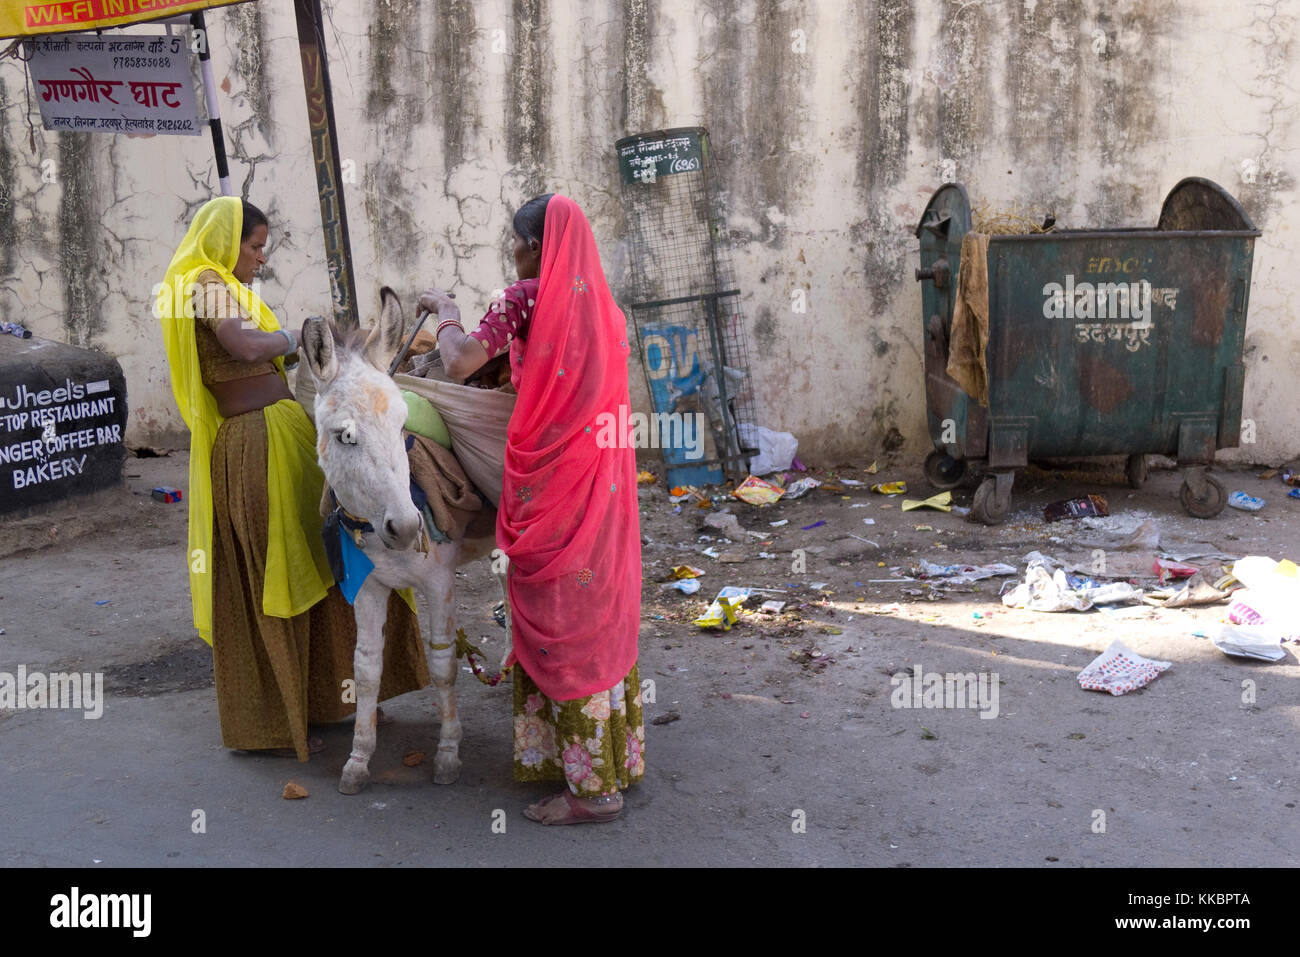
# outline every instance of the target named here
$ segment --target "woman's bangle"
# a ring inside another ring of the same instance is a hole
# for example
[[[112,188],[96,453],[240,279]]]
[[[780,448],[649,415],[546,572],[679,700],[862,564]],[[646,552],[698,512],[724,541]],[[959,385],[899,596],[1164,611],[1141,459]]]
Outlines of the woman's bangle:
[[[449,326],[454,326],[458,329],[464,332],[463,326],[458,318],[456,319],[445,319],[438,323],[435,333],[435,339],[439,338],[443,329]]]
[[[280,354],[283,356],[288,356],[296,352],[298,348],[291,335],[285,329],[277,329],[275,331],[284,336],[287,343],[287,350]]]

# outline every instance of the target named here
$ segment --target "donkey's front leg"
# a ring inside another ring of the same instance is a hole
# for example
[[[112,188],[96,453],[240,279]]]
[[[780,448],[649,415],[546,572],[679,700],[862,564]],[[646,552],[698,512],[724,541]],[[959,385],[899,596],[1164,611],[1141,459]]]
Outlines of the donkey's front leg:
[[[453,784],[460,774],[459,744],[462,736],[462,726],[458,715],[455,688],[458,667],[455,647],[454,602],[455,570],[457,546],[455,542],[434,545],[427,556],[425,582],[422,590],[428,609],[429,632],[426,647],[427,665],[438,695],[441,720],[438,748],[434,763],[434,783],[439,784]]]
[[[354,655],[354,674],[357,704],[352,751],[341,775],[339,790],[345,794],[358,794],[370,780],[369,764],[376,745],[377,701],[382,673],[385,623],[390,589],[373,575],[366,580],[355,599],[354,610],[357,627],[357,640]]]

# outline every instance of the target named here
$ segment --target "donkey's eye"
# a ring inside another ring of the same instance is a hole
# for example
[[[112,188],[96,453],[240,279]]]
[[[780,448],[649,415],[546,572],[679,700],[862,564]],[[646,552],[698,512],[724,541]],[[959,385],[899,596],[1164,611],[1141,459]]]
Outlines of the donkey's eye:
[[[333,431],[337,439],[341,444],[355,445],[357,441],[357,433],[356,426],[353,420],[347,419],[342,422],[340,428]]]

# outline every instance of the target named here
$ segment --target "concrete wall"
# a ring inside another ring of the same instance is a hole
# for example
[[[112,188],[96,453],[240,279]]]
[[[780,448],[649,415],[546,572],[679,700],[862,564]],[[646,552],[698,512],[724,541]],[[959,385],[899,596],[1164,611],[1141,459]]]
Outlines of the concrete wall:
[[[870,0],[569,0],[326,1],[327,31],[343,157],[356,175],[345,187],[363,315],[373,315],[378,285],[391,284],[408,298],[432,282],[456,289],[461,302],[485,304],[491,291],[513,278],[507,240],[510,213],[521,200],[546,189],[567,192],[585,206],[614,282],[622,275],[621,206],[612,142],[627,133],[676,126],[706,125],[712,133],[753,351],[760,423],[798,434],[807,459],[827,463],[888,448],[925,449],[920,310],[912,231],[930,192],[946,178],[964,182],[976,203],[1053,211],[1061,224],[1084,227],[1154,224],[1165,192],[1186,174],[1210,177],[1239,197],[1264,234],[1257,244],[1248,333],[1245,415],[1255,420],[1257,443],[1236,455],[1259,462],[1300,452],[1296,420],[1300,327],[1285,278],[1300,201],[1295,177],[1300,59],[1291,45],[1300,3],[1222,3],[1217,0]],[[163,445],[182,439],[149,295],[193,211],[213,193],[216,182],[206,139],[42,132],[33,102],[35,153],[30,149],[22,69],[0,62],[0,316],[27,322],[38,334],[105,349],[121,359],[131,390],[130,442]],[[327,309],[329,299],[291,3],[266,0],[209,14],[237,189],[272,216],[271,259],[262,292],[289,324]],[[807,314],[789,308],[796,285],[808,292]],[[646,404],[640,365],[633,367],[634,401]]]

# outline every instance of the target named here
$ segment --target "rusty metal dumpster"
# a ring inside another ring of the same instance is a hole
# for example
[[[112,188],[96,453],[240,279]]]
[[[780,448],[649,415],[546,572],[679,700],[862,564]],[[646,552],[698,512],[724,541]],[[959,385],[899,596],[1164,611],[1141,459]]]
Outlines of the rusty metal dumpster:
[[[948,373],[963,240],[972,227],[971,204],[962,184],[945,184],[933,194],[917,228],[920,248],[927,413],[934,450],[925,461],[926,478],[938,489],[955,488],[971,466],[985,472],[972,504],[972,518],[990,525],[1005,519],[1015,472],[1037,458],[1127,455],[1128,484],[1139,488],[1146,477],[1146,454],[1170,455],[1185,469],[1180,499],[1188,514],[1208,519],[1223,510],[1227,496],[1224,486],[1206,472],[1218,449],[1239,445],[1244,374],[1242,353],[1256,229],[1239,203],[1216,183],[1189,177],[1170,190],[1153,229],[1063,230],[987,238],[987,341],[983,351],[987,404],[969,393]]]

